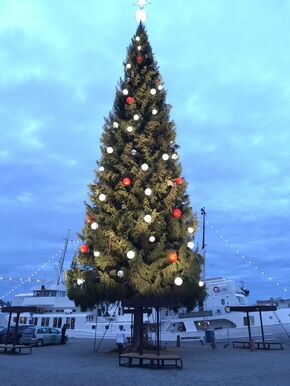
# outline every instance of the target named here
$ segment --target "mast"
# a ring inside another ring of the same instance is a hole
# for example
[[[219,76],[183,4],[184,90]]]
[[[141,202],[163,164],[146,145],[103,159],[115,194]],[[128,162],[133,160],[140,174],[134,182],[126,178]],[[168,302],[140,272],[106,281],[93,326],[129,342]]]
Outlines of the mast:
[[[203,223],[202,242],[202,254],[204,259],[203,264],[203,268],[202,277],[204,281],[205,279],[205,257],[206,253],[205,246],[206,248],[205,237],[205,222],[206,212],[205,207],[202,207],[201,210],[201,214],[203,219]]]
[[[65,243],[63,253],[60,259],[59,263],[57,279],[57,285],[59,285],[60,284],[61,276],[63,269],[64,262],[66,253],[69,240],[70,229],[68,229],[67,237],[65,239],[64,237]]]

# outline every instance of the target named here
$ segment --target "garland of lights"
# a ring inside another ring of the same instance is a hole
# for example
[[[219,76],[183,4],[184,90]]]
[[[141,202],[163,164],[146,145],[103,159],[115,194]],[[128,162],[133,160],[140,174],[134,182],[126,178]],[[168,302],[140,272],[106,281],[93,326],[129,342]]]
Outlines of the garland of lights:
[[[267,277],[268,280],[274,284],[273,278],[267,274],[264,270],[261,270],[260,266],[253,260],[248,258],[244,255],[242,255],[241,254],[240,250],[236,249],[235,252],[240,256],[241,256],[242,260],[255,268],[263,277]],[[226,246],[229,248],[235,249],[235,247],[228,241],[230,240],[225,239],[224,235],[220,232],[212,225],[207,221],[205,222],[210,225],[210,229],[214,230],[216,235],[220,237],[219,238],[223,240]],[[281,286],[281,283],[277,281],[276,284],[276,286]],[[288,289],[284,287],[283,290],[284,292],[288,292]]]
[[[34,278],[34,276],[38,274],[41,270],[43,268],[53,261],[63,253],[64,249],[65,248],[61,248],[56,254],[52,256],[44,263],[34,272],[24,279],[25,278],[14,277],[10,275],[10,276],[6,277],[2,275],[0,277],[0,282],[2,282],[6,280],[9,282],[16,281],[20,281],[20,283],[19,284],[15,286],[2,296],[2,299],[4,299],[25,284],[35,282],[37,283],[42,282],[49,282],[49,280],[45,279],[46,280],[38,279]],[[69,243],[80,243],[80,241],[70,240],[69,239]]]

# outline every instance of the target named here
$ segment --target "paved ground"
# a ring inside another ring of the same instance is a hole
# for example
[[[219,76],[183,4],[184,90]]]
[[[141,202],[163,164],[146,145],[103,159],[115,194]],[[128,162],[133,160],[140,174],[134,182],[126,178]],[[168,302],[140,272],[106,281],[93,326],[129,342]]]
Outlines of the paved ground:
[[[114,346],[114,342],[106,341],[101,347],[100,352],[94,353],[94,340],[76,339],[71,339],[66,346],[52,346],[33,348],[32,355],[8,355],[0,354],[0,386],[67,386],[84,386],[88,385],[101,386],[128,386],[132,385],[143,386],[189,386],[193,385],[228,386],[238,385],[243,386],[257,385],[278,386],[290,386],[290,341],[285,343],[285,351],[258,351],[252,352],[240,349],[224,348],[224,344],[218,342],[216,351],[207,344],[203,346],[196,342],[182,342],[182,347],[178,348],[168,344],[166,352],[173,352],[182,355],[184,366],[184,370],[172,369],[161,369],[157,370],[137,368],[119,368],[117,354],[109,352]]]

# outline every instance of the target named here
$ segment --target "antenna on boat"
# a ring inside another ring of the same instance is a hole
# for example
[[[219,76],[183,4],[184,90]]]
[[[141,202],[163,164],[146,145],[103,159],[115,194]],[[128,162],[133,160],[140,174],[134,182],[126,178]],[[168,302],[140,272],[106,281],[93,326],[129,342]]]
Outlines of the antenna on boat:
[[[58,286],[60,283],[61,277],[63,269],[64,262],[66,253],[69,240],[70,229],[68,229],[67,237],[65,239],[64,237],[65,243],[63,253],[60,260],[58,269],[57,284]]]

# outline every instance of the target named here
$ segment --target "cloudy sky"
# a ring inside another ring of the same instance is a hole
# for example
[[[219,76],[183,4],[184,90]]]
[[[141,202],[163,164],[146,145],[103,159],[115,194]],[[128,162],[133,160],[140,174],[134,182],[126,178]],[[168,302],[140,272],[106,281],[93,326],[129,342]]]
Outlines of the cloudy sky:
[[[198,213],[204,205],[207,211],[206,237],[207,245],[206,273],[208,277],[224,276],[243,281],[251,293],[250,301],[273,296],[289,297],[290,201],[290,176],[288,170],[290,163],[289,105],[290,91],[290,3],[286,0],[213,0],[177,1],[153,0],[147,8],[149,15],[146,25],[150,41],[168,92],[167,100],[172,106],[172,117],[176,123],[183,173],[188,182],[192,206]],[[112,107],[118,79],[122,76],[126,49],[137,26],[134,16],[133,0],[82,1],[68,0],[0,0],[0,235],[0,296],[12,297],[7,291],[21,292],[28,289],[30,285],[19,285],[18,278],[26,279],[32,275],[33,280],[53,277],[52,263],[59,259],[67,229],[71,228],[71,239],[76,240],[76,233],[82,229],[84,214],[83,202],[87,197],[87,186],[94,178],[95,161],[100,157],[99,147],[104,119]],[[76,247],[76,243],[70,243],[67,256],[68,265]],[[201,244],[200,232],[195,240]]]

